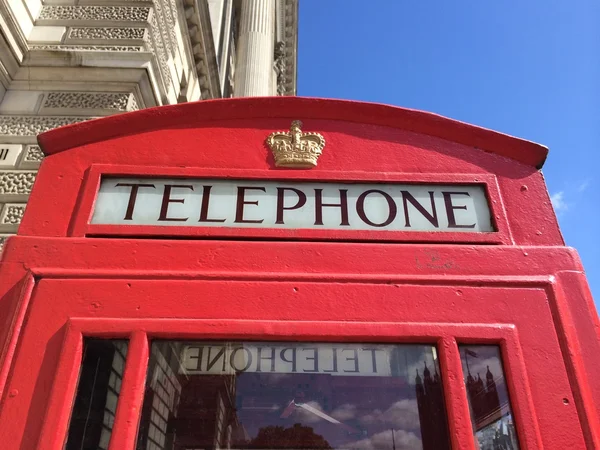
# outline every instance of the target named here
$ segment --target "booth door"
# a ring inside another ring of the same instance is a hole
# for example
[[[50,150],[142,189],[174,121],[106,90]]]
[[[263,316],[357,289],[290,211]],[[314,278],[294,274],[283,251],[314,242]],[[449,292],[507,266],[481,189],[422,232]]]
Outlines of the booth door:
[[[586,444],[553,321],[550,299],[544,286],[426,285],[340,282],[99,279],[41,279],[33,294],[2,406],[0,428],[3,449],[173,449],[182,450],[235,449],[543,449],[585,448]]]

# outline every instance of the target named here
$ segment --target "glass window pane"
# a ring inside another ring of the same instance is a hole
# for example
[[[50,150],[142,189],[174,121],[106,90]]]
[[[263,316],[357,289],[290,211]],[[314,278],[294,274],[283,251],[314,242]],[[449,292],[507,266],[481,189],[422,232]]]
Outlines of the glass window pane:
[[[153,341],[147,383],[138,439],[138,450],[253,449],[398,449],[449,450],[447,421],[436,349],[429,345],[388,345],[333,343],[207,342]]]
[[[513,420],[499,347],[486,345],[481,346],[471,345],[459,345],[470,408],[471,418],[475,440],[481,450],[515,450],[519,449],[516,431]]]
[[[76,396],[72,413],[65,450],[90,450],[107,449],[113,427],[120,387],[128,345],[127,341],[104,340],[98,339],[84,339],[83,356]]]

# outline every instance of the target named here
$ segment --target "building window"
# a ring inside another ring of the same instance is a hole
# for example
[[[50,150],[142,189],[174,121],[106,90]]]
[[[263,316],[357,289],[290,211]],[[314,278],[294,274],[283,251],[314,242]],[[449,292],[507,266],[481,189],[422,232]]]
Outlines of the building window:
[[[150,450],[185,449],[407,449],[441,450],[449,449],[447,421],[436,349],[429,345],[395,345],[328,343],[212,342],[153,341],[137,448]]]
[[[76,396],[70,422],[65,450],[89,450],[108,449],[110,439],[114,422],[124,369],[128,345],[127,341],[92,339],[84,339],[83,356]]]
[[[480,450],[518,450],[519,448],[515,427],[513,419],[499,347],[486,345],[479,346],[473,345],[459,346],[460,350],[466,387],[469,401],[472,425],[475,438]]]

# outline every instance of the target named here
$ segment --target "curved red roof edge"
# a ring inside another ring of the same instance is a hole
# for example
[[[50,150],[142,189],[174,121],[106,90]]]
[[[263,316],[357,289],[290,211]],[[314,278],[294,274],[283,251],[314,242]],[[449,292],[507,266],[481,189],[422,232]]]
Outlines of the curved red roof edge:
[[[541,169],[549,150],[542,145],[487,129],[426,112],[382,104],[344,100],[300,97],[255,97],[243,98],[207,100],[145,109],[72,124],[43,133],[38,136],[38,142],[46,155],[54,154],[76,147],[125,135],[130,135],[183,124],[197,123],[204,120],[209,122],[229,119],[306,118],[325,120],[336,120],[391,127],[436,137],[470,146],[513,159]]]

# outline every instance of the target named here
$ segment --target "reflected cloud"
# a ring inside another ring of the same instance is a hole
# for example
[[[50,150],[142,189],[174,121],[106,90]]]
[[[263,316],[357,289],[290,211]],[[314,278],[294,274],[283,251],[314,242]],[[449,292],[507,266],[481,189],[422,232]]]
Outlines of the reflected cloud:
[[[487,372],[488,367],[496,380],[504,378],[502,377],[503,371],[500,362],[497,358],[493,357],[491,358],[487,358],[482,360],[469,358],[469,365],[470,373],[476,378],[478,374],[482,379],[484,379]],[[467,370],[465,364],[464,371],[464,377],[467,378]]]
[[[422,354],[420,358],[410,363],[406,367],[406,372],[405,374],[407,383],[411,386],[414,386],[417,372],[423,377],[423,372],[426,366],[428,368],[432,376],[436,373],[440,374],[438,359],[434,359],[432,354]]]
[[[386,411],[376,410],[359,418],[359,422],[364,425],[378,424],[401,429],[419,429],[419,423],[418,406],[416,400],[403,399],[392,404]]]
[[[423,450],[421,440],[415,433],[402,430],[391,430],[391,429],[376,434],[369,438],[360,440],[343,446],[344,450],[389,450],[395,447],[396,450]]]
[[[312,424],[320,422],[325,420],[323,418],[313,413],[308,410],[301,408],[296,408],[294,414],[296,415],[294,416],[296,420],[300,420],[304,424]],[[312,401],[305,404],[319,411],[323,411],[323,409],[319,403],[315,401]]]
[[[494,376],[495,380],[503,379],[503,369],[501,361],[501,356],[498,347],[494,346],[464,346],[460,349],[465,381],[469,371],[476,379],[478,374],[484,380],[488,369],[488,368]]]
[[[340,421],[344,421],[353,419],[356,417],[357,409],[355,405],[349,404],[344,404],[334,410],[331,414],[332,417]]]

